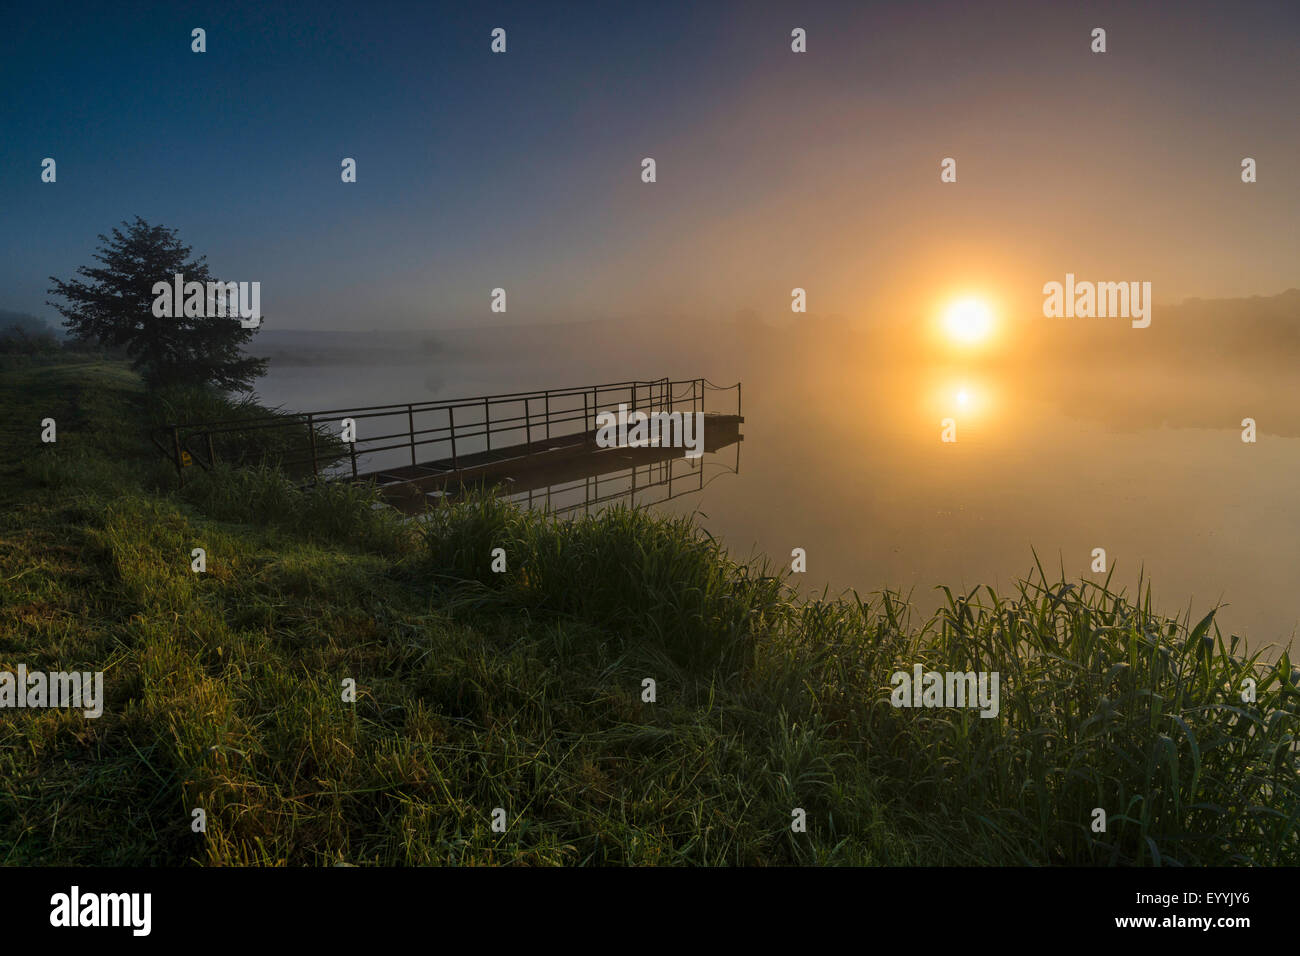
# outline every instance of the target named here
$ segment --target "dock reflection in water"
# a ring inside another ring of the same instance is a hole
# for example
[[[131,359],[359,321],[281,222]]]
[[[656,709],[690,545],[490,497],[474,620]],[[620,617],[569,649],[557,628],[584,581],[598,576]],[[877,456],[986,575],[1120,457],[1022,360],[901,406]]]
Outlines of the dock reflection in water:
[[[544,462],[520,460],[515,473],[488,481],[398,495],[395,488],[384,495],[392,505],[409,514],[418,514],[442,500],[453,500],[479,488],[488,488],[501,498],[531,510],[540,510],[563,518],[595,513],[613,504],[647,507],[700,492],[720,476],[739,474],[741,434],[737,417],[705,415],[703,456],[687,458],[682,448],[664,447],[588,449]]]

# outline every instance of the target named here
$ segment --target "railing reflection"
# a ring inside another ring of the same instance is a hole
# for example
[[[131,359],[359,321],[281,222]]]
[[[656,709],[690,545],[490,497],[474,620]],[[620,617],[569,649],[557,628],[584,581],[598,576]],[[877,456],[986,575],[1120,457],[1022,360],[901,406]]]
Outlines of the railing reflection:
[[[740,445],[737,441],[733,460],[728,461],[718,454],[706,455],[696,459],[676,458],[594,475],[537,489],[530,488],[523,492],[506,490],[499,492],[500,497],[533,510],[541,510],[560,517],[571,517],[581,514],[592,514],[613,503],[625,503],[633,507],[650,507],[673,499],[700,492],[720,476],[739,473]]]
[[[491,490],[496,496],[531,510],[541,510],[563,518],[592,513],[617,502],[637,507],[648,507],[701,491],[720,476],[739,473],[742,436],[735,421],[712,424],[705,431],[704,455],[686,458],[681,448],[655,447],[625,447],[557,461],[544,468],[519,469],[515,475],[488,482],[434,488],[422,493],[413,488],[410,494],[390,494],[388,501],[409,514],[418,514],[442,501],[452,500],[483,487]]]

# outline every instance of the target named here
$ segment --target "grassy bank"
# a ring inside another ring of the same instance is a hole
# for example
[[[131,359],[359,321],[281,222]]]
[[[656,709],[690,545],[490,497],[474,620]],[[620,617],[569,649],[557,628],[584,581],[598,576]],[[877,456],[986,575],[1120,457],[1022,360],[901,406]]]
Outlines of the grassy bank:
[[[807,603],[764,568],[737,564],[688,522],[624,511],[564,524],[481,498],[441,510],[423,527],[403,522],[355,487],[301,491],[269,469],[197,475],[182,492],[142,436],[156,409],[121,365],[89,362],[0,371],[0,437],[9,455],[0,466],[0,670],[103,670],[107,701],[100,719],[62,710],[0,711],[0,860],[9,864],[584,864],[1163,864],[1300,862],[1300,797],[1293,737],[1300,722],[1291,668],[1242,657],[1209,618],[1174,621],[1104,588],[1035,578],[1007,596],[983,589],[922,621],[894,594]],[[937,670],[999,671],[1001,713],[890,707],[890,675],[919,663]],[[39,443],[42,418],[57,419],[58,443]],[[792,809],[807,811],[807,833],[791,832]],[[191,549],[206,549],[207,572],[191,571]],[[191,831],[193,809],[206,811],[207,833]],[[493,548],[505,550],[506,572],[491,571]],[[506,833],[490,829],[496,807],[506,810]],[[1240,699],[1246,677],[1258,682],[1253,704]],[[1093,832],[1094,807],[1106,810],[1107,831]],[[643,679],[656,681],[657,701],[643,702]],[[343,702],[346,679],[356,681],[356,703]]]

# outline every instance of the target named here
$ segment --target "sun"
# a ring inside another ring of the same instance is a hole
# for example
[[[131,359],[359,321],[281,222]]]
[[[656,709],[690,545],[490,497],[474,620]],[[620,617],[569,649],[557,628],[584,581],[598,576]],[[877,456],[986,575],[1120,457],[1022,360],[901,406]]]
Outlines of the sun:
[[[993,312],[986,302],[973,298],[965,298],[952,303],[944,313],[943,324],[945,331],[950,339],[958,343],[968,345],[978,344],[988,339],[993,330]]]

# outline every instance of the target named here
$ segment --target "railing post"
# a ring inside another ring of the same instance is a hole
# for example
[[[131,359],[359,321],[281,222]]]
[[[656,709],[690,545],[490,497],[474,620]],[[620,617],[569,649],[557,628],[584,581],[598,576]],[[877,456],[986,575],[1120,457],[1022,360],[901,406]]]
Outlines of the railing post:
[[[544,392],[545,402],[544,410],[546,422],[546,428],[545,432],[546,438],[549,441],[551,437],[550,428],[550,418],[549,389]]]
[[[742,417],[742,406],[741,401],[742,397],[741,386],[741,382],[737,382],[737,418]]]
[[[583,392],[584,412],[583,423],[584,445],[588,443],[589,441],[590,430],[588,428],[588,405],[586,391]]]
[[[530,401],[527,395],[524,400],[525,402],[526,439],[526,454],[531,456],[531,430],[530,407]]]
[[[454,413],[454,405],[448,405],[447,407],[449,418],[449,432],[452,452],[453,470],[459,472],[456,447]]]
[[[705,411],[705,403],[706,387],[703,379],[701,377],[700,382],[700,411],[702,415]]]
[[[484,398],[485,420],[486,450],[491,451],[491,446],[490,437],[491,433],[490,420],[490,405],[487,397]]]
[[[184,476],[182,456],[182,451],[179,436],[179,428],[173,425],[172,430],[174,457],[175,466],[177,470],[180,487],[184,488]]]
[[[415,447],[413,413],[413,405],[408,402],[408,419],[410,443],[410,448],[411,462],[412,466],[416,465],[416,454]]]
[[[307,417],[307,422],[309,431],[313,470],[313,479],[317,480],[319,471],[317,451],[317,438],[314,426],[314,420],[313,416],[310,412]]]

